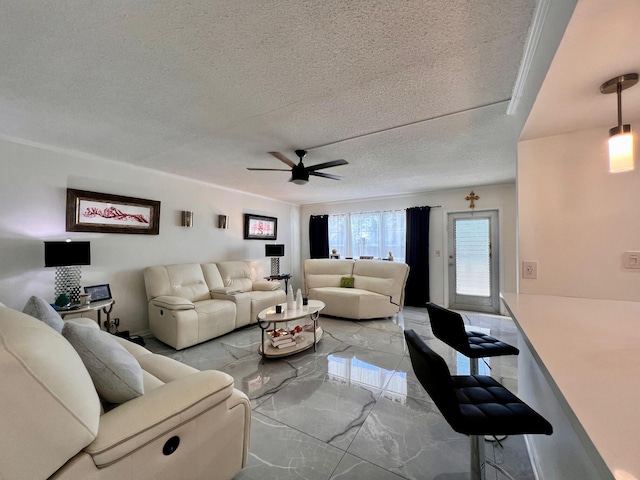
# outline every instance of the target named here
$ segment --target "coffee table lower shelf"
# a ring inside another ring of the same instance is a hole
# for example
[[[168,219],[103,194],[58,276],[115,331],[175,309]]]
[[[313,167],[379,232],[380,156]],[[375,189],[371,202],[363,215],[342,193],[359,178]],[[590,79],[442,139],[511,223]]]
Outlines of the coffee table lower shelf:
[[[302,335],[303,336],[303,340],[291,347],[279,349],[271,345],[270,340],[266,339],[259,348],[259,353],[267,358],[272,358],[283,357],[296,354],[306,350],[314,346],[314,337],[312,331],[304,331]],[[323,336],[323,330],[320,325],[316,328],[315,343],[317,344]]]

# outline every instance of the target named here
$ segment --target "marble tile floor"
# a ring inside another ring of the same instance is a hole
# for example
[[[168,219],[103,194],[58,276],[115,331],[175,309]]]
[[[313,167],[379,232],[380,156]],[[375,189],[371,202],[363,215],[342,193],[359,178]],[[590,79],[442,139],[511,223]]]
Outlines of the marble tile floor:
[[[452,373],[468,374],[469,364],[467,359],[433,337],[425,308],[407,307],[394,318],[369,321],[353,321],[321,316],[319,321],[326,333],[315,351],[311,349],[290,357],[262,360],[257,352],[261,336],[258,326],[248,327],[182,351],[176,351],[149,336],[145,338],[148,348],[200,369],[218,369],[234,376],[236,386],[249,396],[253,408],[249,459],[246,466],[233,480],[317,480],[340,479],[394,480],[407,479],[460,480],[469,478],[469,439],[451,429],[414,376],[404,341],[403,329],[414,329],[446,360]],[[493,442],[486,442],[486,455],[517,479],[534,479],[523,436],[512,436],[503,441],[503,449]],[[461,311],[468,325],[489,329],[492,335],[517,346],[517,330],[510,318]],[[517,394],[517,356],[490,359],[491,375]],[[487,480],[505,479],[493,467],[487,465]]]

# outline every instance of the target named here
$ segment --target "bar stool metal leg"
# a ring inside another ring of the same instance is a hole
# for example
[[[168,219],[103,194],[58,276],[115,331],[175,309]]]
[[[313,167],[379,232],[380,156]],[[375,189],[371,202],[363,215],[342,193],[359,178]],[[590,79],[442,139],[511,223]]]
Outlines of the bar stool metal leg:
[[[470,458],[471,471],[470,480],[485,480],[485,445],[484,436],[474,435],[470,436],[471,449]]]

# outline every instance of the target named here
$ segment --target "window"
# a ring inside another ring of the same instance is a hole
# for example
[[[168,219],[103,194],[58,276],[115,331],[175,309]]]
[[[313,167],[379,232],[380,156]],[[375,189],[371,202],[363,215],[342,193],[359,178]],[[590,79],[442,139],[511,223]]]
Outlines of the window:
[[[394,260],[404,262],[406,245],[406,217],[405,210],[395,210],[393,211],[353,213],[347,214],[329,215],[329,247],[331,252],[335,248],[342,258],[349,257],[357,258],[361,256],[371,256],[375,258],[388,258],[389,252],[393,254]]]

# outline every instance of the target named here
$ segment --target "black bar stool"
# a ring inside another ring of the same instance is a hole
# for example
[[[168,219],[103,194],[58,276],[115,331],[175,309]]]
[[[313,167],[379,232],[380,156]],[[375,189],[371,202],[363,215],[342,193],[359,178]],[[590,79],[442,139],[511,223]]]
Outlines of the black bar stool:
[[[464,323],[461,315],[430,302],[426,306],[434,335],[439,339],[470,359],[470,373],[474,375],[478,374],[478,359],[488,357],[519,354],[519,350],[515,347],[494,338],[489,335],[479,332],[465,330]]]
[[[489,463],[502,472],[509,476],[502,468],[486,460],[484,452],[484,435],[544,434],[549,435],[554,431],[550,423],[507,389],[489,376],[473,375],[451,376],[444,359],[429,348],[413,330],[404,331],[413,369],[418,379],[451,427],[457,432],[470,436],[471,444],[471,480],[485,480],[485,462]]]

